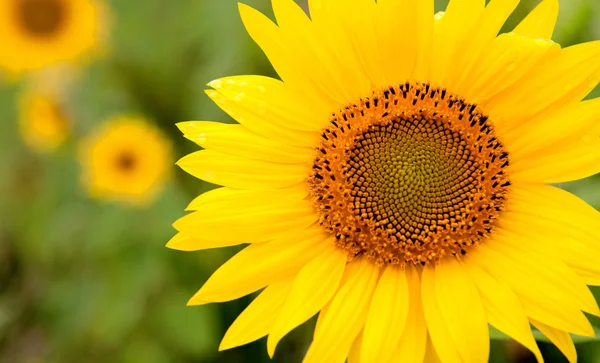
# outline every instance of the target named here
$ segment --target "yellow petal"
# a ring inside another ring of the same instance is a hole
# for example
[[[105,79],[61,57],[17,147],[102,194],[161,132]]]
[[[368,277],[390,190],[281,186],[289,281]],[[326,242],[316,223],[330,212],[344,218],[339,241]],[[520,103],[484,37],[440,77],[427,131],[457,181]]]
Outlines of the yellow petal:
[[[329,28],[338,34],[335,38],[336,42],[341,44],[345,49],[344,55],[348,57],[348,65],[354,67],[354,73],[362,73],[371,86],[371,88],[379,88],[389,86],[385,72],[382,68],[382,61],[383,57],[381,53],[376,33],[375,18],[376,2],[368,0],[356,0],[349,7],[347,1],[341,0],[333,0],[330,18]],[[352,69],[348,74],[353,74]]]
[[[230,106],[239,111],[235,114],[243,119],[245,124],[250,122],[260,125],[266,122],[282,126],[289,129],[318,132],[326,124],[331,111],[327,104],[315,102],[294,91],[291,87],[281,81],[268,77],[253,75],[224,77],[213,81],[207,84],[227,99],[226,106]]]
[[[385,268],[380,278],[372,300],[364,330],[361,359],[365,362],[386,362],[390,361],[399,343],[405,328],[409,307],[409,299],[410,295],[408,283],[404,269],[394,265],[390,265]]]
[[[499,236],[502,236],[502,242],[490,244],[490,248],[520,261],[527,258],[531,263],[522,263],[523,268],[535,262],[539,268],[537,276],[558,287],[563,291],[563,295],[570,295],[569,301],[576,302],[576,306],[583,311],[596,315],[600,315],[600,311],[596,302],[591,292],[588,288],[574,272],[560,260],[554,257],[552,253],[548,253],[540,244],[535,236],[528,236],[503,229],[498,228],[496,232]]]
[[[389,85],[404,83],[411,78],[420,44],[416,38],[410,35],[418,28],[419,20],[416,16],[419,2],[411,0],[378,0],[375,11],[375,25],[377,36],[376,36],[381,55],[382,66]]]
[[[426,323],[432,343],[438,355],[442,361],[453,362],[462,362],[463,358],[461,356],[443,316],[440,307],[441,300],[439,302],[436,292],[436,278],[435,267],[429,264],[424,267],[422,275],[421,285],[423,309]]]
[[[423,363],[441,363],[439,356],[438,356],[432,343],[430,338],[428,338],[427,342],[427,346],[425,356],[423,360]]]
[[[413,11],[411,12],[415,19],[413,23],[415,27],[409,36],[414,37],[417,45],[416,61],[411,79],[418,80],[428,79],[433,67],[432,54],[433,35],[434,21],[433,17],[434,13],[434,0],[423,0],[421,1],[411,1],[415,5],[407,8]]]
[[[343,91],[343,96],[348,98],[347,103],[365,95],[372,90],[373,83],[369,78],[368,70],[364,68],[359,57],[365,53],[356,51],[363,49],[360,44],[354,44],[353,34],[346,31],[347,11],[354,12],[358,7],[354,8],[355,4],[362,7],[364,1],[353,3],[352,7],[344,6],[344,2],[338,0],[318,1],[309,0],[309,6],[313,29],[320,41],[319,53],[321,57],[329,56],[331,60],[335,59],[336,69],[330,70],[335,84],[343,86],[343,90],[338,90],[338,94]],[[339,109],[339,105],[333,109]]]
[[[314,339],[304,359],[303,363],[343,362],[346,358],[355,339],[363,327],[367,316],[369,304],[379,276],[379,269],[365,259],[356,259],[347,265],[344,282],[326,310],[319,328],[315,332]]]
[[[419,274],[414,266],[406,266],[406,275],[409,286],[409,310],[405,327],[395,353],[393,355],[398,362],[422,362],[426,353],[427,333],[427,326],[424,315],[421,294],[421,283]]]
[[[288,52],[288,46],[282,37],[278,27],[268,18],[258,11],[245,4],[239,3],[239,9],[242,20],[246,29],[251,37],[261,48],[275,69],[278,74],[286,83],[290,83],[297,87],[298,91],[309,93],[314,89],[314,85],[309,81],[299,72],[295,62]]]
[[[227,331],[219,347],[220,351],[247,344],[261,338],[269,333],[286,299],[291,288],[292,279],[283,280],[275,282],[266,287],[238,317],[232,324]]]
[[[571,291],[572,287],[564,286],[573,281],[566,280],[561,276],[555,274],[557,268],[551,263],[560,261],[547,261],[534,255],[524,254],[519,251],[511,251],[501,246],[507,238],[500,239],[496,238],[477,247],[477,254],[479,258],[470,260],[487,271],[491,275],[505,282],[517,295],[527,316],[544,322],[549,325],[585,336],[593,335],[593,329],[579,308],[580,304],[575,297],[564,292]],[[504,252],[497,252],[498,248],[503,248]],[[494,250],[490,247],[496,245]]]
[[[320,329],[322,325],[323,320],[327,313],[327,311],[331,303],[327,303],[320,312],[317,319],[313,336],[318,336],[316,335],[320,334]],[[344,277],[348,277],[346,273],[345,275],[342,279],[342,284],[345,280]]]
[[[242,115],[248,115],[240,103],[233,102],[228,98],[215,90],[206,90],[205,93],[210,97],[213,102],[229,115],[250,131],[265,138],[294,146],[303,147],[313,147],[315,143],[315,137],[314,132],[310,132],[299,130],[293,130],[281,124],[268,122],[259,117],[253,117],[249,119],[243,117]]]
[[[520,229],[534,238],[546,252],[563,261],[581,277],[587,285],[600,285],[600,266],[597,261],[597,256],[600,256],[600,230],[596,227],[600,221],[600,213],[583,201],[570,193],[558,188],[550,186],[514,184],[507,211],[503,213],[502,222]]]
[[[213,274],[199,291],[189,301],[188,305],[198,305],[213,302],[220,302],[233,300],[251,293],[279,279],[294,275],[308,262],[327,248],[329,242],[321,230],[318,228],[300,231],[294,231],[271,242],[250,245],[237,254],[224,264]]]
[[[284,82],[291,87],[306,100],[308,108],[313,104],[325,104],[332,110],[336,110],[351,101],[347,96],[346,90],[354,88],[351,82],[343,77],[350,74],[349,79],[353,77],[344,63],[345,59],[336,59],[337,51],[333,51],[338,45],[329,41],[329,33],[318,29],[313,29],[313,25],[291,0],[279,0],[273,3],[279,27],[274,24],[266,17],[250,7],[240,4],[240,14],[249,34],[260,47],[267,56],[275,69]]]
[[[596,174],[600,172],[600,132],[594,131],[583,135],[577,141],[572,141],[568,148],[564,149],[553,149],[547,154],[542,154],[535,157],[523,158],[515,165],[511,167],[511,178],[518,181],[551,184],[559,183],[582,179]]]
[[[276,346],[283,337],[292,330],[305,322],[322,309],[326,305],[337,290],[344,272],[347,258],[344,252],[332,244],[325,250],[302,268],[294,280],[292,289],[284,306],[274,324],[267,341],[268,355],[273,356]]]
[[[567,358],[570,363],[577,363],[577,353],[573,342],[571,337],[568,332],[562,331],[551,327],[533,319],[530,319],[531,323],[547,337],[552,343],[556,345],[559,349]]]
[[[600,41],[580,44],[563,49],[555,56],[549,58],[530,72],[530,74],[487,101],[485,107],[487,112],[492,120],[497,123],[506,125],[507,129],[510,125],[517,125],[527,122],[537,115],[543,112],[550,114],[570,103],[577,102],[587,95],[598,83],[600,68]]]
[[[516,82],[527,77],[533,69],[548,58],[560,51],[560,46],[552,41],[545,41],[522,36],[512,33],[504,33],[494,39],[488,49],[482,54],[477,63],[473,64],[471,71],[463,77],[461,81],[453,86],[457,93],[463,96],[471,102],[484,106],[487,101]],[[505,141],[506,136],[512,129],[513,123],[505,127],[498,125]],[[496,125],[498,120],[492,120]]]
[[[352,345],[352,346],[348,355],[348,358],[347,363],[360,363],[361,361],[361,354],[363,337],[363,333],[361,331],[357,337]]]
[[[177,124],[178,128],[183,132],[185,137],[194,142],[203,148],[237,156],[252,159],[271,162],[286,163],[305,163],[315,158],[315,150],[311,147],[297,147],[261,137],[251,132],[243,126],[207,121],[191,121]]]
[[[464,362],[488,362],[489,356],[489,329],[481,297],[466,268],[453,258],[449,258],[435,266],[435,290],[438,301],[440,312],[457,349]],[[435,348],[439,345],[439,341],[433,340]]]
[[[302,183],[309,173],[309,166],[301,164],[286,164],[272,163],[248,159],[244,157],[229,155],[210,150],[202,150],[188,155],[176,162],[183,170],[196,177],[211,183],[241,189],[250,189],[263,190],[283,188],[293,186]]]
[[[593,244],[600,238],[600,230],[596,227],[600,220],[600,212],[595,209],[578,197],[562,189],[552,186],[515,183],[511,191],[509,202],[507,209],[512,212],[519,213],[524,213],[533,216],[537,216],[548,221],[547,228],[551,228],[558,223],[561,224],[561,228],[566,227],[570,233],[577,239],[585,240],[586,243]]]
[[[301,200],[294,200],[293,194],[274,192],[270,195],[281,195],[282,199],[271,199],[266,192],[247,191],[227,200],[219,201],[220,209],[212,208],[217,202],[198,207],[196,211],[181,218],[173,224],[174,228],[188,236],[208,241],[231,241],[232,244],[262,242],[278,236],[287,232],[291,229],[296,230],[305,228],[317,221],[311,201]],[[255,199],[260,196],[265,199]]]
[[[436,34],[434,38],[433,53],[433,57],[436,61],[436,66],[432,68],[431,83],[447,88],[447,78],[449,74],[457,70],[453,68],[454,57],[462,52],[461,48],[466,37],[472,37],[471,28],[483,11],[485,6],[485,0],[451,0],[448,5],[443,17],[440,17],[439,23],[436,24]]]
[[[518,128],[520,132],[512,132],[504,134],[503,138],[511,137],[510,148],[511,170],[527,169],[535,166],[537,159],[547,154],[551,155],[561,151],[577,147],[582,136],[594,128],[600,118],[600,99],[596,98],[566,107],[555,113],[546,117],[537,118]]]
[[[201,194],[195,198],[190,202],[186,208],[186,211],[194,211],[204,205],[212,205],[220,208],[219,201],[224,198],[227,200],[235,198],[238,196],[248,193],[247,190],[240,189],[236,189],[225,187],[219,187],[205,192]]]
[[[356,74],[365,71],[357,66],[352,68],[349,64],[355,64],[355,55],[347,51],[352,42],[353,33],[344,33],[344,22],[352,15],[348,12],[356,11],[361,5],[362,1],[355,1],[351,6],[337,7],[338,1],[329,1],[325,6],[335,7],[328,15],[329,22],[325,30],[322,23],[318,21],[310,21],[302,9],[292,0],[272,0],[273,8],[281,35],[288,47],[287,52],[293,57],[299,73],[303,74],[305,79],[314,85],[313,94],[320,95],[319,99],[325,101],[331,111],[335,110],[361,96],[356,93]],[[363,45],[369,45],[365,42],[356,45],[358,49],[364,50],[364,54],[369,54]],[[363,27],[362,34],[367,30]],[[369,15],[363,12],[363,17]]]
[[[237,240],[219,241],[214,241],[198,238],[191,237],[182,233],[177,233],[174,237],[169,240],[166,247],[177,250],[184,251],[193,251],[206,249],[217,248],[232,246],[240,244]]]
[[[454,63],[454,69],[461,70],[450,74],[451,78],[448,82],[448,87],[452,89],[458,89],[460,84],[464,84],[465,80],[470,78],[473,69],[488,51],[493,41],[497,36],[505,21],[517,6],[520,0],[491,0],[479,17],[472,28],[471,36],[463,46]]]
[[[532,334],[529,323],[519,300],[509,287],[502,283],[496,280],[484,270],[471,262],[471,259],[478,259],[477,250],[467,255],[464,264],[473,280],[477,286],[479,292],[484,306],[488,322],[500,331],[511,337],[528,349],[533,353],[539,363],[543,363],[544,361],[540,351]]]
[[[541,38],[550,39],[552,36],[559,11],[559,4],[558,0],[544,0],[532,11],[521,22],[514,30],[514,33],[533,38]]]
[[[296,188],[280,189],[269,191],[236,189],[225,187],[221,187],[202,193],[191,202],[186,209],[189,211],[198,211],[207,216],[213,214],[215,210],[226,209],[241,209],[251,207],[255,207],[270,199],[275,202],[284,201],[292,202],[304,200],[307,195],[305,188]]]

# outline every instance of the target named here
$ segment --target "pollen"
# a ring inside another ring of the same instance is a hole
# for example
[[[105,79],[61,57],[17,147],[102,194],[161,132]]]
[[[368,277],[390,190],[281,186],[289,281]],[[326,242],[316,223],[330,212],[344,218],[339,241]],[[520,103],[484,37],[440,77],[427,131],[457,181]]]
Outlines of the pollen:
[[[329,125],[323,130],[308,183],[313,202],[319,214],[319,223],[335,237],[337,246],[345,250],[350,260],[361,254],[378,265],[410,263],[424,265],[450,255],[464,255],[472,248],[483,241],[492,230],[499,215],[504,208],[510,184],[508,173],[509,156],[487,117],[480,108],[445,90],[422,83],[408,83],[382,90],[345,107],[331,117]]]

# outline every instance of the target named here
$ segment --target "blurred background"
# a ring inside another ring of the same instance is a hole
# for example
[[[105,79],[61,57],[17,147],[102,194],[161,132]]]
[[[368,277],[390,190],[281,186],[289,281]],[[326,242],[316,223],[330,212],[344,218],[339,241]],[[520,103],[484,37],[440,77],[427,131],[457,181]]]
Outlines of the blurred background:
[[[240,248],[221,249],[183,253],[163,247],[174,234],[171,225],[195,196],[213,187],[176,169],[174,161],[198,148],[182,137],[174,124],[188,120],[214,120],[233,122],[204,96],[205,83],[227,75],[250,74],[275,75],[266,59],[242,28],[235,0],[107,0],[94,2],[97,13],[80,16],[93,24],[90,39],[83,39],[85,24],[76,24],[72,42],[63,39],[61,45],[40,47],[54,55],[37,57],[27,38],[52,42],[47,33],[64,30],[54,23],[64,21],[51,6],[23,21],[33,27],[23,43],[6,41],[26,31],[17,25],[11,30],[0,24],[0,87],[0,363],[107,363],[150,363],[269,362],[264,340],[225,352],[217,352],[218,344],[227,328],[250,301],[250,297],[223,304],[194,307],[184,306],[211,273]],[[565,46],[600,38],[600,0],[563,0],[554,40]],[[300,363],[312,336],[313,321],[286,336],[272,362]],[[533,357],[509,340],[495,340],[492,349],[492,362],[534,362]],[[600,178],[596,177],[562,186],[600,209]],[[120,138],[116,120],[125,116],[135,118],[140,137]],[[581,362],[600,362],[600,344],[593,342],[577,345]],[[524,0],[505,27],[510,30],[540,0]],[[567,362],[554,347],[541,343],[548,362]],[[269,0],[244,0],[248,4],[272,16]],[[10,15],[10,3],[20,0],[0,0],[0,23]],[[102,169],[102,157],[118,160],[118,169]],[[102,141],[123,152],[117,155],[103,153]],[[13,54],[22,53],[41,64],[26,64]],[[157,162],[148,164],[142,154],[158,153]],[[118,185],[102,184],[107,175],[119,179]],[[137,179],[117,178],[138,169]],[[445,8],[447,1],[436,1],[437,11]],[[80,47],[81,53],[69,54],[68,47]],[[129,180],[136,185],[132,190],[123,187]],[[53,0],[57,2],[90,2],[86,0]],[[43,59],[60,66],[45,66]],[[41,0],[22,0],[33,5]],[[305,0],[297,1],[306,9]]]

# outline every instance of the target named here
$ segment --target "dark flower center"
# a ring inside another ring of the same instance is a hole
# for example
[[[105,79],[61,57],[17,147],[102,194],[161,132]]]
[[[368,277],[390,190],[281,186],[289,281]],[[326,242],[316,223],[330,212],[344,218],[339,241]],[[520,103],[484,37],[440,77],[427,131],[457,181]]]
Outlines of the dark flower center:
[[[13,0],[17,2],[17,15],[22,28],[27,32],[37,37],[45,37],[54,35],[61,29],[67,17],[67,9],[63,0]]]
[[[121,171],[126,172],[130,172],[135,169],[137,163],[136,158],[132,153],[128,152],[122,152],[117,158],[116,162],[117,166]]]
[[[426,84],[407,84],[375,93],[370,97],[348,106],[332,117],[330,125],[324,131],[309,183],[315,205],[321,216],[320,223],[336,237],[338,246],[346,250],[350,257],[361,254],[381,265],[386,263],[403,264],[407,262],[422,264],[450,255],[466,254],[470,247],[479,243],[490,233],[499,214],[503,208],[510,183],[506,170],[509,163],[508,154],[496,136],[486,116],[474,105],[468,103],[442,89],[433,88]]]

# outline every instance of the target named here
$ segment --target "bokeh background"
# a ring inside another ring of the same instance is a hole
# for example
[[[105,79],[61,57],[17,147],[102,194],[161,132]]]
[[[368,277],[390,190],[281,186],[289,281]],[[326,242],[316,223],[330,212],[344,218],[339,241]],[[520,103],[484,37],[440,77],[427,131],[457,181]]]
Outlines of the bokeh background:
[[[233,122],[204,96],[206,82],[228,75],[249,74],[276,75],[266,59],[244,31],[235,0],[114,0],[105,2],[111,16],[106,48],[98,58],[54,77],[65,84],[64,103],[69,112],[71,129],[68,139],[52,152],[40,153],[24,143],[18,124],[19,95],[35,78],[31,75],[0,77],[0,362],[11,363],[209,363],[268,362],[264,340],[229,351],[217,352],[218,344],[228,326],[250,301],[249,297],[228,303],[186,308],[186,302],[216,268],[240,248],[232,248],[183,253],[165,248],[165,243],[175,234],[170,224],[184,214],[184,208],[192,198],[213,187],[186,174],[175,167],[174,161],[198,148],[182,137],[174,124],[187,120],[214,120]],[[107,118],[121,114],[143,115],[161,129],[173,144],[172,177],[150,202],[140,206],[91,198],[81,183],[81,167],[78,161],[78,142],[100,128]],[[565,46],[600,38],[600,0],[563,0],[554,40]],[[313,321],[284,338],[272,362],[300,362],[311,339]],[[510,341],[494,340],[491,362],[533,362],[532,356]],[[600,177],[562,185],[600,209]],[[578,345],[581,362],[600,362],[600,345],[594,341]],[[505,27],[510,30],[539,0],[524,0]],[[567,362],[555,348],[543,343],[544,352],[549,362]],[[269,0],[244,0],[248,4],[272,16]],[[448,1],[436,1],[437,10],[442,10]]]

